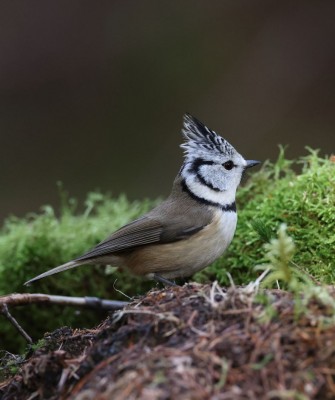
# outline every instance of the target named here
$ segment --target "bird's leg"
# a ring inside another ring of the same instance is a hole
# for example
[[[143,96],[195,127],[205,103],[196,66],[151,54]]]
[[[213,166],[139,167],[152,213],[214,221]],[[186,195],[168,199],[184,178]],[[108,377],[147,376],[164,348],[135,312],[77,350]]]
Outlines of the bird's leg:
[[[169,280],[155,273],[154,272],[153,277],[154,280],[163,284],[166,286],[179,286],[174,282]]]

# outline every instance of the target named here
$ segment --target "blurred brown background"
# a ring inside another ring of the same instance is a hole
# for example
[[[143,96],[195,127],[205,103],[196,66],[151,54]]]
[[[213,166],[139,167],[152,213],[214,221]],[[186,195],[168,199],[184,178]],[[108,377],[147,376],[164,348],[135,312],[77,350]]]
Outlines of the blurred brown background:
[[[30,211],[36,211],[44,203],[59,204],[56,181],[61,180],[71,195],[84,198],[86,192],[98,188],[118,194],[123,191],[131,198],[166,196],[183,157],[179,148],[182,116],[185,111],[192,113],[230,141],[245,157],[258,159],[275,158],[278,153],[278,143],[290,145],[287,154],[291,157],[304,155],[306,145],[321,149],[323,155],[335,151],[335,1],[319,1],[222,0],[116,1],[12,1],[0,4],[0,188],[1,192],[0,221],[9,214],[21,216]]]

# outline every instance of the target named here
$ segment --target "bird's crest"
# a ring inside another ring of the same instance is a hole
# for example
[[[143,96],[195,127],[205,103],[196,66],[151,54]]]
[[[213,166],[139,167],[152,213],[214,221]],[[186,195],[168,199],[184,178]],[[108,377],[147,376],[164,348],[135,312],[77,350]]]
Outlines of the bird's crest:
[[[179,146],[184,149],[186,156],[196,156],[204,154],[216,156],[232,156],[237,153],[233,146],[215,132],[207,127],[201,122],[186,112],[183,119],[183,127],[182,132],[185,142]]]

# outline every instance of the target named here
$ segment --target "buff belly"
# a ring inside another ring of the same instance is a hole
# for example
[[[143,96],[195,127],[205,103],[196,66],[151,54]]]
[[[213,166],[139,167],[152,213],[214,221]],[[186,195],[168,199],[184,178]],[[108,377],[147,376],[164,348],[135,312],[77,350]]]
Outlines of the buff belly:
[[[130,253],[123,258],[120,266],[125,267],[133,273],[137,275],[149,275],[155,273],[166,278],[172,279],[178,277],[187,277],[204,268],[220,256],[226,249],[229,245],[235,232],[237,217],[236,212],[228,212],[216,211],[212,222],[196,234],[187,239],[172,243],[143,246]]]

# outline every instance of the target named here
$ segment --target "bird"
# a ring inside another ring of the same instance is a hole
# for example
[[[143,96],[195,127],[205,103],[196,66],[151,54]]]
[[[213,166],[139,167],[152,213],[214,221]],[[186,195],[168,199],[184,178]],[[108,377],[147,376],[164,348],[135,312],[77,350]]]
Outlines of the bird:
[[[184,150],[184,161],[173,183],[171,192],[167,199],[147,213],[122,227],[84,254],[66,263],[45,272],[27,281],[25,285],[54,274],[86,264],[110,265],[124,269],[135,275],[148,277],[166,285],[173,285],[176,278],[186,278],[205,268],[223,254],[233,239],[237,222],[237,214],[235,198],[237,188],[246,169],[250,168],[260,163],[260,161],[244,159],[229,142],[187,112],[183,118],[182,134],[185,141],[179,146]]]

